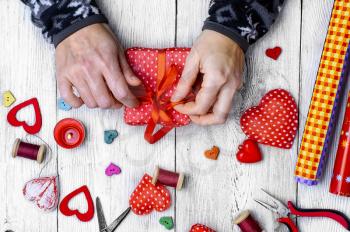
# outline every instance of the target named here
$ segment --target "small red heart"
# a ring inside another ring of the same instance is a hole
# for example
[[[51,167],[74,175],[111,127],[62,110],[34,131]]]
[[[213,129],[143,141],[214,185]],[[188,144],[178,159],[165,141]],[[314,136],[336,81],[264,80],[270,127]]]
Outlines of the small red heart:
[[[254,140],[250,139],[246,139],[243,143],[243,144],[239,146],[237,154],[236,153],[237,160],[243,163],[255,163],[261,161],[262,159],[261,151],[260,150],[257,143]]]
[[[291,95],[288,91],[281,89],[275,89],[268,92],[261,100],[258,106],[253,107],[245,111],[240,120],[241,127],[243,131],[249,138],[254,140],[261,144],[264,144],[280,148],[289,149],[292,145],[297,132],[298,118],[297,107],[296,103]]]
[[[277,60],[279,57],[282,51],[282,48],[277,46],[278,47],[272,48],[267,49],[265,53],[266,55],[267,56],[275,60]]]
[[[159,184],[155,185],[152,184],[152,179],[149,175],[145,174],[140,182],[132,194],[129,200],[129,203],[133,212],[138,215],[145,215],[151,213],[153,209],[159,212],[165,211],[169,208],[171,204],[171,200],[169,191],[164,186]]]
[[[59,208],[62,214],[66,216],[71,216],[76,215],[77,218],[81,221],[85,222],[89,221],[93,218],[94,214],[94,206],[92,198],[88,188],[86,185],[84,185],[69,194],[61,201],[60,206]],[[85,213],[81,213],[79,210],[75,209],[74,210],[70,209],[68,205],[71,199],[82,193],[85,195],[85,196],[88,207],[88,209]]]
[[[8,121],[10,125],[17,127],[22,126],[25,131],[30,134],[35,134],[39,132],[41,128],[42,124],[42,118],[39,104],[37,98],[33,98],[19,104],[11,109],[8,114],[7,117],[7,121]],[[16,116],[19,111],[30,105],[34,106],[35,116],[35,122],[33,125],[29,125],[24,121],[19,121]]]
[[[216,231],[204,225],[200,224],[196,224],[192,226],[190,230],[190,232],[216,232]]]

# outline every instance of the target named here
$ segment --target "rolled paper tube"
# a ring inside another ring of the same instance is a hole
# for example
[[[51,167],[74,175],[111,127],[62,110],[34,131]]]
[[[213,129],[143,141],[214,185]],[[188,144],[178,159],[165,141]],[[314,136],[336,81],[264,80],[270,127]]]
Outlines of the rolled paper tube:
[[[301,183],[309,185],[317,185],[322,176],[322,173],[325,166],[331,144],[337,117],[339,113],[340,104],[345,88],[348,77],[347,70],[350,52],[350,48],[348,45],[350,41],[350,16],[349,12],[350,8],[350,1],[335,0],[326,38],[320,62],[307,117],[304,130],[295,171],[296,180]]]
[[[248,210],[244,210],[246,211],[243,211],[238,215],[234,221],[234,224],[238,225],[242,232],[261,232],[263,231],[257,221],[253,218]]]
[[[331,179],[330,189],[329,191],[333,194],[350,197],[350,91],[348,97],[346,108],[344,116],[343,123],[339,140],[337,152],[333,171],[333,175]]]
[[[152,182],[154,185],[157,184],[161,184],[167,186],[173,187],[177,189],[177,190],[181,190],[184,181],[184,177],[183,173],[178,173],[162,169],[157,166],[156,167],[153,177]]]
[[[35,160],[39,163],[43,163],[42,162],[44,158],[46,149],[45,145],[40,145],[32,144],[24,142],[17,138],[14,143],[13,146],[12,151],[12,155],[14,158],[18,156],[21,157],[33,160]]]

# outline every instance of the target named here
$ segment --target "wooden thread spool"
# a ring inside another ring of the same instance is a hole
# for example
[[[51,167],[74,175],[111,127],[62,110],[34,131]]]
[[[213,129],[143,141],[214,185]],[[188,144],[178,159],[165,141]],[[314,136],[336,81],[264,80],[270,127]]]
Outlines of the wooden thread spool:
[[[152,184],[156,185],[157,184],[161,184],[167,186],[173,187],[177,189],[177,190],[181,190],[184,180],[184,174],[182,173],[178,173],[162,169],[157,166],[156,167],[152,180]]]
[[[43,161],[45,156],[46,146],[44,145],[40,145],[32,144],[24,142],[17,138],[14,143],[12,149],[12,155],[14,158],[18,156],[21,157],[33,160],[35,160],[39,163],[43,163],[41,162]]]
[[[236,217],[235,221],[234,219],[234,224],[238,225],[242,232],[261,232],[263,231],[257,221],[251,216],[249,211],[247,210],[242,212]]]

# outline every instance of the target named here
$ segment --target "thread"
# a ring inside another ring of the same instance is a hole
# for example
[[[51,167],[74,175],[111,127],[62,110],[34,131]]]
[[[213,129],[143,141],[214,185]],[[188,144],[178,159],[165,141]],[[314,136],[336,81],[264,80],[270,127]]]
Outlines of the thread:
[[[248,210],[241,212],[236,218],[234,221],[234,224],[238,225],[242,232],[261,232],[263,231],[257,221],[253,218]]]
[[[12,149],[12,155],[14,158],[18,156],[21,157],[28,159],[35,160],[39,163],[43,163],[42,162],[45,156],[46,146],[44,145],[38,145],[27,142],[24,142],[17,138],[14,143]]]
[[[182,188],[184,180],[184,174],[182,173],[178,173],[174,172],[159,168],[157,165],[153,176],[152,183],[153,185],[159,184],[176,188],[178,190],[180,190]]]

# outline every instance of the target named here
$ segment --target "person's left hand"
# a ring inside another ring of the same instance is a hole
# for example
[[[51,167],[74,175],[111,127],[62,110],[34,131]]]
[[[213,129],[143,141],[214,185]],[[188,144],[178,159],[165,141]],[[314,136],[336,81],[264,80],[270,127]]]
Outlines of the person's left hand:
[[[241,47],[229,38],[215,31],[204,30],[195,42],[187,59],[183,73],[175,92],[172,97],[171,102],[177,102],[183,100],[191,91],[200,73],[203,73],[203,81],[199,91],[196,96],[195,101],[189,102],[175,106],[174,108],[181,113],[189,115],[191,119],[194,123],[202,125],[223,124],[226,120],[231,109],[234,95],[237,89],[241,88],[242,82],[242,77],[244,62],[244,54]]]

